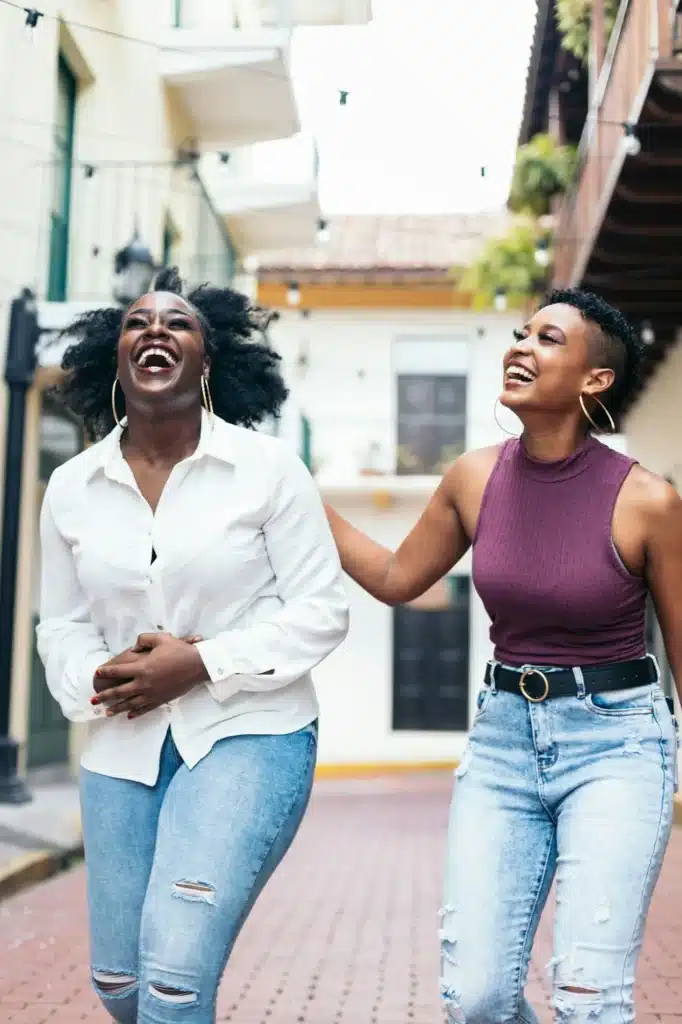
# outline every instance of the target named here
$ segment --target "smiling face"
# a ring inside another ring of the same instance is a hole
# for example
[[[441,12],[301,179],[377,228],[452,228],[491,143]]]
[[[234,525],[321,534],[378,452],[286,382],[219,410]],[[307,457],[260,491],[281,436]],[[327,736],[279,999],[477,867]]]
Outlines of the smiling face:
[[[129,308],[125,316],[118,344],[118,376],[126,401],[126,409],[136,409],[142,414],[172,416],[201,404],[201,377],[209,368],[199,319],[194,308],[178,295],[162,292],[144,295]]]
[[[595,367],[595,346],[593,336],[597,328],[586,322],[578,310],[568,304],[555,304],[540,309],[516,336],[515,344],[508,350],[503,360],[504,376],[500,403],[514,410],[523,419],[523,412],[579,412],[579,395],[602,395],[612,384],[615,376],[613,369]]]

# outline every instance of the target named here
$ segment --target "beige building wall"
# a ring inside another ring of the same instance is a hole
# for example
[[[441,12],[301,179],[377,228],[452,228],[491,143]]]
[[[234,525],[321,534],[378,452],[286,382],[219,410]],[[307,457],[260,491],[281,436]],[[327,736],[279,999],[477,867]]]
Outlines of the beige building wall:
[[[161,29],[170,25],[171,5],[167,0],[47,0],[39,7],[45,14],[29,39],[23,11],[0,4],[0,362],[4,366],[9,303],[26,285],[45,298],[48,279],[50,213],[54,174],[54,139],[59,55],[63,56],[77,80],[68,269],[68,299],[111,302],[114,254],[131,239],[135,225],[156,259],[161,259],[165,224],[171,226],[174,239],[172,254],[185,273],[197,253],[202,197],[189,169],[171,167],[178,147],[189,143],[193,131],[180,103],[161,81],[155,44]],[[12,689],[12,730],[15,739],[24,745],[28,733],[32,610],[37,560],[37,522],[39,509],[38,460],[42,381],[39,377],[28,399]],[[6,387],[0,384],[0,494],[4,470]],[[139,38],[138,43],[68,25],[72,21]]]
[[[682,345],[678,341],[658,368],[627,418],[625,429],[628,439],[630,454],[641,462],[647,469],[672,479],[678,489],[682,491]]]

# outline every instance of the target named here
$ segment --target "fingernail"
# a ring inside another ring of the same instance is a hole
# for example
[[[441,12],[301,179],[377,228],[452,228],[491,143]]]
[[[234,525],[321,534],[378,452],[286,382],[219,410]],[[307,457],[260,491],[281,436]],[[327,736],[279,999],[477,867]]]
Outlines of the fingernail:
[[[97,677],[101,677],[102,674],[100,670],[98,668],[95,672],[95,676]]]
[[[134,719],[136,716],[136,714],[131,712],[127,715],[128,720],[129,719]]]
[[[90,699],[90,703],[93,705],[99,705],[101,702],[99,697],[95,696]]]

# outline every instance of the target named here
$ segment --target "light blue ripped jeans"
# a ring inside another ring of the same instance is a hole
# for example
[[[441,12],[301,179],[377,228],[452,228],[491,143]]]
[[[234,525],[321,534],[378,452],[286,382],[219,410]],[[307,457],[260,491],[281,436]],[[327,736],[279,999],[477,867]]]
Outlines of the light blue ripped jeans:
[[[441,913],[441,989],[449,1024],[536,1024],[538,1018],[523,995],[533,940],[552,882],[556,875],[556,910],[552,970],[555,1019],[571,1023],[630,1024],[634,1019],[633,987],[645,920],[671,830],[677,759],[675,724],[659,684],[586,697],[580,671],[576,670],[576,695],[534,704],[519,695],[486,687],[480,692],[470,741],[459,768],[451,807],[444,907]]]
[[[93,983],[106,1011],[121,1024],[213,1024],[218,985],[236,937],[255,900],[291,844],[305,812],[312,786],[317,744],[317,726],[313,724],[298,732],[281,735],[244,735],[223,739],[190,771],[182,761],[169,732],[162,751],[159,778],[154,788],[82,770],[81,799],[87,873]]]

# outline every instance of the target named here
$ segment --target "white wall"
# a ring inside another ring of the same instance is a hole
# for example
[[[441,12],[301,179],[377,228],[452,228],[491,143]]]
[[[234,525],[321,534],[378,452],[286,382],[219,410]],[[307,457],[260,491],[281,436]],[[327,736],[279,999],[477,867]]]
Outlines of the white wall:
[[[644,467],[663,476],[672,477],[678,489],[682,489],[682,344],[678,343],[669,352],[665,360],[657,369],[626,419],[625,430],[628,440],[628,453],[640,461]]]
[[[451,337],[451,360],[467,371],[467,448],[494,444],[505,436],[494,421],[494,407],[501,381],[501,360],[517,323],[516,316],[421,310],[415,313],[390,311],[312,312],[307,320],[298,312],[285,314],[271,329],[272,342],[283,357],[286,376],[297,402],[312,421],[314,453],[320,439],[328,465],[335,452],[362,447],[362,441],[378,437],[386,446],[395,442],[396,338],[423,338],[424,360],[421,369],[427,373],[434,357],[432,341]],[[316,670],[315,678],[321,705],[320,764],[432,762],[456,760],[464,749],[467,734],[391,731],[392,674],[392,610],[375,601],[349,579],[348,588],[351,605],[351,629],[346,643]],[[351,494],[333,499],[338,511],[378,541],[395,549],[414,523],[439,480],[435,477],[423,494],[399,496],[391,507],[382,511],[373,504],[370,495]],[[490,651],[487,616],[477,596],[472,591],[469,695],[471,717],[476,694]],[[297,357],[305,353],[308,368],[302,373]],[[469,556],[455,571],[469,574]],[[413,370],[419,372],[419,358],[412,349]],[[513,418],[507,413],[502,422],[513,428]]]

